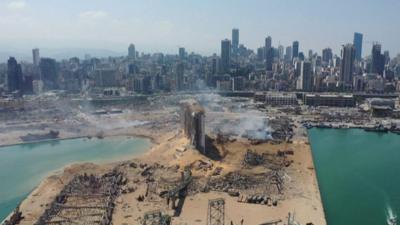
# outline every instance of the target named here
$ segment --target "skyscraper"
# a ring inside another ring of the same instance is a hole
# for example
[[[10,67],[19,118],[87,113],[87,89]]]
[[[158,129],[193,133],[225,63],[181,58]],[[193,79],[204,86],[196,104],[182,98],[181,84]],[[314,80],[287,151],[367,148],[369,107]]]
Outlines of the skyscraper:
[[[284,59],[284,46],[280,45],[278,47],[279,59],[282,60]]]
[[[385,65],[389,63],[390,61],[390,54],[388,50],[386,50],[386,52],[385,50],[383,54],[384,58],[384,60],[385,64],[384,62]]]
[[[299,55],[299,43],[298,41],[294,41],[292,45],[292,59],[295,58],[297,58]]]
[[[363,38],[363,34],[359,33],[355,32],[357,33],[354,33],[354,37],[353,44],[356,50],[356,54],[355,57],[357,60],[361,60],[362,56],[362,48]]]
[[[285,55],[285,60],[286,62],[290,62],[292,59],[292,46],[288,46],[287,48],[286,46]]]
[[[272,48],[272,38],[269,36],[265,38],[265,48],[268,49]]]
[[[302,61],[306,60],[305,59],[305,56],[303,52],[299,52],[298,55],[298,57],[297,58]]]
[[[272,71],[273,59],[274,55],[273,53],[272,42],[272,38],[269,36],[265,38],[265,52],[266,66],[266,70],[268,71]]]
[[[40,60],[40,64],[41,78],[44,85],[45,89],[49,90],[56,89],[58,86],[58,73],[57,64],[55,60],[50,58],[43,58]]]
[[[312,69],[312,65],[310,62],[306,61],[302,61],[301,63],[300,70],[300,75],[297,81],[297,90],[300,90],[310,92],[313,90],[313,82]]]
[[[345,44],[347,45],[343,45],[341,53],[342,62],[341,63],[340,79],[340,83],[344,89],[346,89],[351,88],[353,80],[353,75],[354,63],[356,51],[355,47],[351,44]]]
[[[231,57],[231,41],[227,39],[221,41],[221,68],[223,73],[229,73],[230,69]]]
[[[184,60],[186,56],[186,53],[185,48],[181,47],[179,49],[179,58],[180,60]]]
[[[175,86],[176,90],[179,91],[183,90],[184,88],[184,63],[180,62],[178,64],[177,62],[176,69]]]
[[[384,55],[381,54],[381,45],[378,43],[373,43],[372,51],[371,56],[372,54],[371,71],[369,72],[374,73],[376,73],[382,76],[383,74],[385,62],[385,58]]]
[[[212,75],[214,75],[219,73],[219,59],[215,54],[212,59],[212,63],[211,70]]]
[[[36,48],[32,50],[33,60],[33,64],[37,67],[39,66],[40,60],[40,55],[39,50],[40,49]]]
[[[331,48],[326,48],[322,50],[322,61],[325,63],[329,63],[332,59],[333,55],[332,50]]]
[[[257,50],[257,60],[259,61],[263,61],[265,57],[265,47],[259,47]]]
[[[8,91],[11,92],[21,90],[23,81],[21,65],[17,63],[16,59],[14,57],[10,57],[7,63],[7,81]]]
[[[313,50],[310,49],[308,53],[308,57],[310,61],[313,57]]]
[[[135,59],[136,57],[136,53],[135,46],[134,44],[130,44],[128,48],[128,57],[131,59]]]
[[[233,54],[237,54],[238,53],[239,41],[239,29],[234,28],[233,30],[232,28],[232,46]]]

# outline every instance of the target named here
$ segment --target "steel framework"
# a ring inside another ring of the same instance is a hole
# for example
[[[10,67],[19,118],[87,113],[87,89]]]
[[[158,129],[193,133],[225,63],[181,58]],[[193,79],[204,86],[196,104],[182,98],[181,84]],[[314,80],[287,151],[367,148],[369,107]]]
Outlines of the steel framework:
[[[224,225],[225,213],[225,200],[221,198],[217,199],[209,200],[208,209],[208,225]]]

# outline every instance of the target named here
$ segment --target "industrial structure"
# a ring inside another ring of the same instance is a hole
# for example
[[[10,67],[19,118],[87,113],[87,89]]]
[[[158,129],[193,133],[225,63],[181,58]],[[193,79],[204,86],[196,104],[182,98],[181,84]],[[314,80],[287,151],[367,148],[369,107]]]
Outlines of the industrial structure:
[[[310,106],[315,106],[313,107],[320,106],[341,107],[353,107],[357,104],[353,95],[342,95],[322,94],[321,95],[315,94],[307,94],[305,95],[304,96],[304,104]]]
[[[120,191],[120,185],[124,183],[124,178],[122,174],[114,171],[99,177],[92,175],[78,175],[74,177],[55,198],[54,200],[34,225],[59,224],[78,224],[107,225],[112,224],[112,216],[114,208],[114,202]]]
[[[181,120],[183,131],[186,137],[190,139],[190,143],[198,150],[202,153],[206,155],[205,138],[205,111],[203,107],[199,103],[195,102],[187,102],[182,104]]]
[[[267,105],[274,106],[294,105],[298,105],[298,101],[296,96],[294,93],[290,93],[286,94],[287,93],[280,94],[282,93],[267,93],[265,97],[265,102]]]
[[[225,215],[225,200],[221,198],[219,199],[217,199],[209,200],[208,209],[208,214],[207,225],[224,225]]]

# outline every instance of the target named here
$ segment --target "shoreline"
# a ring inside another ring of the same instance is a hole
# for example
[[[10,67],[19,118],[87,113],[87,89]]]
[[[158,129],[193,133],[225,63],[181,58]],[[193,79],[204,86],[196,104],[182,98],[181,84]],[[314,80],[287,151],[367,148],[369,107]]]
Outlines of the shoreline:
[[[135,154],[129,154],[124,160],[123,157],[116,159],[112,160],[108,159],[97,162],[81,162],[79,161],[71,162],[54,170],[49,171],[43,175],[43,178],[39,180],[38,184],[33,187],[17,205],[18,208],[23,203],[45,182],[52,177],[57,176],[62,176],[65,171],[71,168],[76,167],[84,167],[89,165],[97,167],[110,167],[132,160],[138,159],[146,154],[154,148],[157,143],[153,137],[148,136],[144,135],[126,134],[111,134],[107,135],[104,135],[104,138],[99,138],[87,135],[85,136],[67,137],[49,140],[38,141],[22,143],[17,143],[5,145],[0,145],[0,152],[2,147],[7,147],[28,144],[43,143],[55,141],[69,140],[80,139],[86,139],[90,140],[94,138],[101,140],[102,139],[117,137],[138,138],[146,139],[149,141],[150,145],[145,149],[139,153]],[[14,213],[15,207],[0,223],[2,224]]]
[[[307,137],[307,142],[309,147],[311,159],[312,159],[312,165],[314,169],[315,172],[314,173],[313,179],[314,179],[317,186],[317,190],[319,195],[320,201],[324,216],[325,224],[327,224],[327,220],[325,207],[322,196],[318,178],[318,173],[317,169],[315,165],[315,159],[313,149],[312,149],[310,136],[308,132],[308,129],[304,128],[306,129]]]
[[[122,137],[146,138],[152,143],[146,150],[131,157],[126,157],[126,159],[119,159],[114,161],[104,162],[95,162],[91,163],[87,162],[76,162],[70,163],[56,170],[50,171],[27,195],[18,205],[27,204],[26,201],[39,190],[44,185],[55,176],[61,177],[65,176],[65,173],[72,173],[66,171],[82,168],[91,167],[98,168],[95,170],[102,170],[132,160],[152,160],[151,157],[154,154],[159,154],[160,152],[157,146],[162,145],[168,145],[168,141],[175,140],[179,137],[179,132],[170,132],[158,138],[158,142],[154,137],[123,132],[116,134],[105,134],[103,138]],[[317,195],[318,204],[319,204],[323,212],[323,223],[327,225],[325,209],[323,202],[316,169],[314,160],[314,156],[309,135],[307,128],[303,126],[299,128],[306,132],[306,136],[295,138],[296,145],[303,146],[307,153],[305,157],[306,159],[303,163],[309,163],[314,171],[310,171],[312,175],[309,177],[316,188],[313,188],[315,192],[314,195]],[[84,138],[89,138],[89,136],[84,136],[55,139],[58,140],[66,140]],[[30,144],[28,143],[17,143],[7,146],[11,146],[23,144]],[[9,215],[5,218],[3,222],[9,218],[13,211],[11,211]],[[343,129],[360,129],[358,128],[340,128]],[[307,157],[310,157],[311,161],[308,162]],[[98,137],[92,136],[93,139]],[[42,142],[48,142],[47,140]]]
[[[263,206],[242,204],[237,202],[232,197],[227,197],[226,193],[220,193],[212,192],[209,194],[201,194],[190,197],[184,207],[188,207],[183,215],[176,220],[194,221],[196,212],[189,208],[193,205],[206,205],[206,201],[204,197],[209,195],[213,197],[226,196],[231,205],[227,213],[230,213],[235,220],[239,220],[239,217],[246,217],[246,215],[241,213],[242,209],[249,207],[253,210],[251,214],[255,216],[248,217],[247,220],[257,223],[262,222],[265,218],[256,215],[265,210],[275,217],[283,218],[290,212],[294,210],[299,213],[299,219],[304,223],[310,220],[317,221],[317,224],[326,225],[326,219],[315,170],[308,169],[314,165],[311,149],[307,143],[305,138],[296,139],[296,143],[287,145],[286,144],[274,145],[268,144],[252,146],[260,150],[266,148],[271,149],[267,152],[274,152],[281,148],[292,147],[298,150],[293,159],[297,162],[290,171],[290,176],[294,176],[297,184],[301,186],[301,190],[307,197],[296,196],[296,193],[288,193],[289,199],[283,201],[278,208],[271,208]],[[71,164],[66,166],[60,170],[53,171],[34,188],[20,204],[21,210],[28,218],[21,225],[32,224],[36,215],[42,214],[43,207],[37,207],[41,204],[46,204],[51,198],[57,194],[59,189],[71,178],[73,174],[90,171],[100,174],[116,165],[133,160],[140,160],[146,163],[151,162],[157,163],[162,158],[167,165],[179,164],[184,163],[178,159],[172,162],[169,159],[175,151],[175,145],[170,146],[170,142],[177,143],[181,146],[187,144],[179,133],[174,132],[163,135],[163,140],[160,145],[152,145],[145,151],[139,154],[134,157],[130,157],[125,160],[119,160],[114,162],[101,164],[89,163]],[[196,152],[189,150],[182,159],[187,162],[189,155],[196,155],[195,159],[203,157]],[[234,149],[239,148],[244,152],[243,146],[248,146],[243,142],[233,143]],[[237,162],[225,166],[226,172],[233,171]],[[115,217],[116,223],[123,221],[125,217],[120,215]],[[13,210],[6,219],[12,215]],[[221,162],[214,162],[218,165]],[[47,187],[53,187],[51,190]]]
[[[95,136],[89,135],[84,135],[68,137],[64,137],[53,139],[49,139],[26,142],[22,141],[17,141],[13,143],[7,144],[0,144],[0,148],[4,147],[8,147],[21,145],[30,144],[35,144],[51,142],[56,141],[70,140],[79,139],[89,139],[87,140],[96,139],[103,139],[113,137],[124,137],[137,138],[141,138],[148,139],[153,144],[159,144],[155,139],[154,137],[149,136],[145,135],[121,133],[122,134],[106,134],[102,137],[104,138],[99,138],[94,135]]]
[[[8,147],[29,144],[34,144],[50,142],[57,141],[69,140],[80,139],[84,139],[86,138],[90,140],[92,139],[103,139],[113,137],[127,137],[140,138],[149,139],[152,144],[161,144],[155,138],[149,135],[138,134],[126,133],[120,133],[118,134],[106,134],[101,138],[96,137],[96,135],[84,135],[67,137],[63,137],[54,139],[42,140],[26,142],[22,141],[18,141],[7,144],[0,144],[0,148],[4,147]],[[316,124],[304,128],[308,132],[309,129],[317,128],[320,129],[341,129],[345,130],[350,129],[358,129],[363,130],[366,132],[378,133],[395,134],[400,135],[400,131],[394,130],[395,131],[389,130],[387,131],[389,132],[373,131],[368,131],[364,130],[371,127],[367,126],[359,126],[341,127],[338,124],[337,126],[333,125],[332,127],[315,125]]]

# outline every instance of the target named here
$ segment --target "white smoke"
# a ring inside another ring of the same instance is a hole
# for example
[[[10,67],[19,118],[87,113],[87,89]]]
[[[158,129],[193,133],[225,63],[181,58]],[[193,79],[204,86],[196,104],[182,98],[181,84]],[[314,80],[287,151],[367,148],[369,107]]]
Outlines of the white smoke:
[[[225,135],[232,136],[239,138],[244,138],[260,140],[267,140],[272,139],[272,129],[269,125],[267,118],[256,114],[252,112],[246,113],[241,113],[232,119],[222,119],[216,126],[214,130],[218,133],[219,132]]]
[[[124,118],[124,116],[129,114],[129,112],[125,112],[121,114],[113,115],[94,115],[87,113],[81,111],[80,113],[79,111],[79,117],[83,118],[91,125],[95,127],[100,130],[106,131],[108,130],[119,129],[123,129],[127,128],[140,126],[145,125],[149,123],[148,121],[132,120],[131,120]]]

